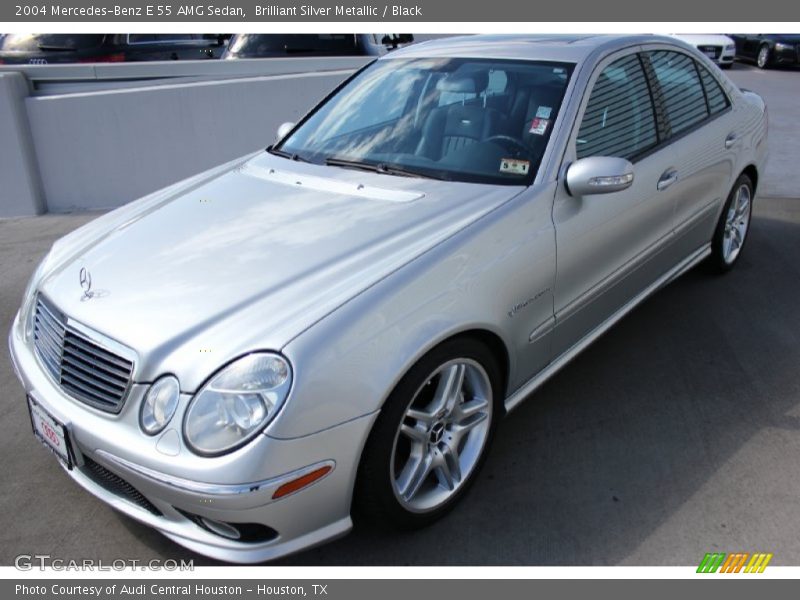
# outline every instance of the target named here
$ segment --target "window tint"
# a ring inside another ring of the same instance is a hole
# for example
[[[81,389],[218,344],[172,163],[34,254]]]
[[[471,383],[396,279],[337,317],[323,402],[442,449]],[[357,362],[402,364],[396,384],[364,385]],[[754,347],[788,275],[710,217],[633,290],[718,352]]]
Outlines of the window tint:
[[[702,81],[707,97],[709,110],[712,115],[716,114],[726,109],[729,105],[727,97],[720,85],[710,72],[702,65],[698,64],[698,68],[700,72]]]
[[[576,149],[578,158],[593,156],[614,156],[629,159],[657,143],[656,125],[646,77],[637,55],[631,55],[615,61],[605,68],[595,83],[579,130]]]
[[[670,125],[672,134],[676,134],[688,129],[708,116],[708,111],[702,85],[693,59],[686,55],[670,51],[657,51],[649,53],[650,60],[660,85],[665,109]]]

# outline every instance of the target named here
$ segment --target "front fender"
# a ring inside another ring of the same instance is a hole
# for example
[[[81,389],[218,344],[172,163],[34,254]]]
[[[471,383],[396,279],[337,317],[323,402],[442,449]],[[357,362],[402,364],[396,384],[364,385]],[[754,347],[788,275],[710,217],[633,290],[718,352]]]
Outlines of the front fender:
[[[510,390],[529,377],[531,365],[544,364],[549,358],[549,340],[547,336],[530,343],[532,327],[552,317],[552,288],[555,271],[555,239],[550,216],[553,196],[552,184],[536,192],[522,194],[387,277],[302,333],[282,349],[294,366],[294,387],[281,413],[266,431],[270,436],[284,438],[303,436],[378,410],[402,376],[430,349],[456,334],[475,329],[489,332],[499,338],[507,349]],[[528,300],[520,314],[510,314],[520,300]],[[534,290],[546,290],[536,300]]]

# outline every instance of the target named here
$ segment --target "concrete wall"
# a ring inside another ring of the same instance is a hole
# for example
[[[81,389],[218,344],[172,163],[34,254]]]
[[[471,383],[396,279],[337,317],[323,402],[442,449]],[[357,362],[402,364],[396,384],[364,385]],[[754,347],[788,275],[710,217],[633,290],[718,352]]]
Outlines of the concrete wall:
[[[27,81],[21,73],[0,73],[0,217],[38,214],[45,209],[44,200],[24,104],[29,90]]]
[[[0,217],[118,206],[205,169],[266,146],[274,141],[276,129],[284,121],[295,121],[355,69],[368,62],[368,58],[335,59],[295,59],[287,61],[258,61],[259,65],[235,65],[235,70],[224,72],[219,61],[203,61],[219,71],[204,77],[189,63],[167,66],[189,76],[176,77],[166,84],[162,73],[157,81],[140,81],[131,88],[131,77],[142,77],[142,65],[118,65],[123,68],[79,73],[78,69],[66,69],[69,93],[57,92],[59,69],[51,66],[41,70],[23,69],[24,75],[0,70]],[[77,92],[83,76],[89,91]],[[47,91],[41,96],[43,83]]]

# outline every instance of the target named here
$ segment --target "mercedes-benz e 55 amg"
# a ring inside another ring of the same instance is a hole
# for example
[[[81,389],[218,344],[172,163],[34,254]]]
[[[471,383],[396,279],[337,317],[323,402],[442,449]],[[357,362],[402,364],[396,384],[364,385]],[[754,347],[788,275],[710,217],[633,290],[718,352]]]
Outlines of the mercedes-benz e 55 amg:
[[[461,499],[478,473],[502,416],[651,293],[703,260],[718,273],[731,269],[742,257],[766,152],[766,108],[759,95],[738,89],[704,54],[677,40],[653,36],[479,37],[449,38],[398,50],[356,72],[298,123],[282,125],[278,141],[265,150],[185,180],[109,213],[57,241],[31,280],[10,334],[11,355],[25,390],[35,435],[54,453],[72,479],[100,499],[191,549],[227,561],[260,562],[326,541],[351,529],[351,513],[403,528],[419,527],[441,517]]]

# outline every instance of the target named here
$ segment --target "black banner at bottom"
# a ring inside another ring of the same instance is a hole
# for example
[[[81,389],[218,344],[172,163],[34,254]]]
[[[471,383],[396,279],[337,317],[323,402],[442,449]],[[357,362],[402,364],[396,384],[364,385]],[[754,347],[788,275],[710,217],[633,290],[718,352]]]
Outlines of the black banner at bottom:
[[[593,580],[512,579],[500,580],[447,579],[357,580],[335,579],[303,580],[222,579],[200,580],[85,579],[46,579],[4,580],[0,586],[0,597],[5,599],[112,600],[263,600],[277,598],[284,600],[314,599],[323,600],[444,600],[507,600],[545,598],[568,598],[600,600],[607,598],[631,598],[653,600],[707,598],[709,593],[724,594],[725,600],[750,599],[756,594],[773,598],[796,598],[797,585],[795,581],[709,574],[690,579],[670,580],[615,580],[611,579]]]

